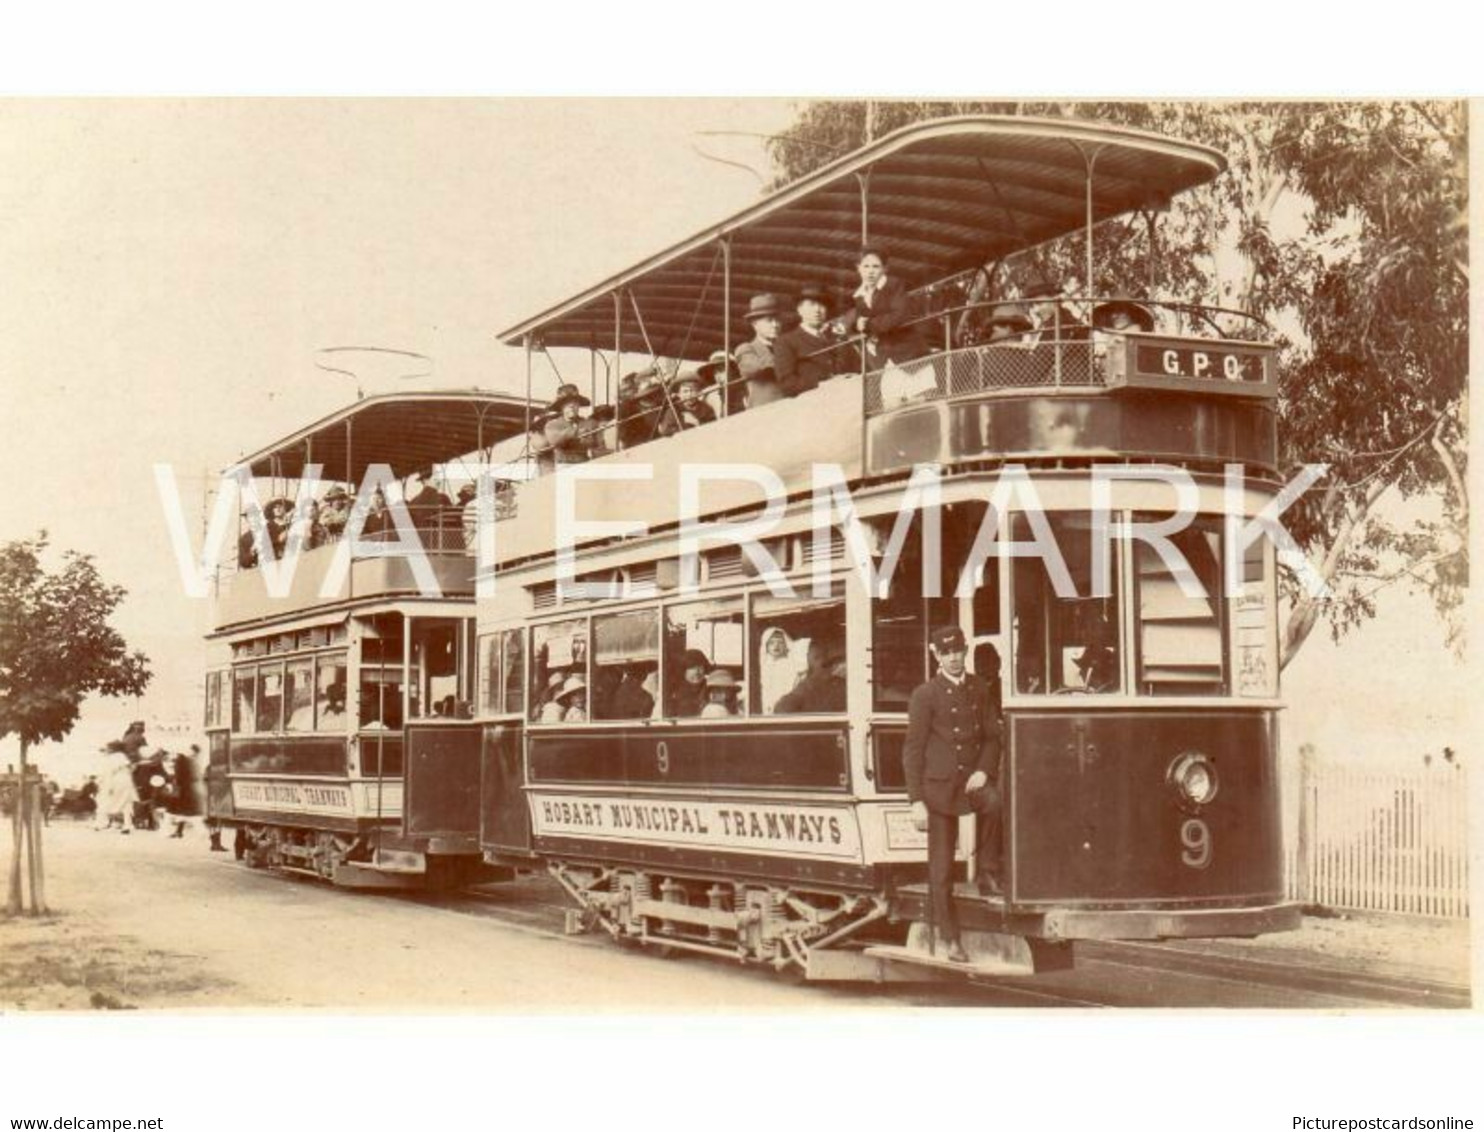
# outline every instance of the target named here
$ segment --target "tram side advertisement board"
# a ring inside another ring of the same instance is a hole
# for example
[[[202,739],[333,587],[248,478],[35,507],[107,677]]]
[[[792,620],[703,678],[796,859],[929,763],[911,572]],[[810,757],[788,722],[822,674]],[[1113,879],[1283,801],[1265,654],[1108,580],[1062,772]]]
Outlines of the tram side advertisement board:
[[[600,797],[540,792],[530,795],[533,827],[538,836],[575,836],[614,841],[642,841],[677,846],[718,848],[852,860],[860,859],[861,845],[855,815],[849,807],[742,801],[718,801],[694,797]]]

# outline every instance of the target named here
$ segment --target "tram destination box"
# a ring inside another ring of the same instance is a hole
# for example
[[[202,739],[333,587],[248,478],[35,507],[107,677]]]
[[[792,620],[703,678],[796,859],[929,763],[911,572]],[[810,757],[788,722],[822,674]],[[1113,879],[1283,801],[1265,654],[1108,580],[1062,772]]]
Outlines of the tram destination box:
[[[1275,398],[1274,348],[1267,344],[1215,339],[1194,340],[1129,334],[1120,345],[1109,348],[1105,379],[1110,388],[1158,389],[1253,398]]]

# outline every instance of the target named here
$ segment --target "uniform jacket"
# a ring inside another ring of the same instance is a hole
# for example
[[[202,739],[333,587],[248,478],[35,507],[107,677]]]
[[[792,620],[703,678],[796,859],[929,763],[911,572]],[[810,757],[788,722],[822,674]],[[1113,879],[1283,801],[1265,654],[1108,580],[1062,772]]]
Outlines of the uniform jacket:
[[[925,802],[930,810],[940,813],[967,813],[969,808],[963,795],[963,785],[974,770],[982,771],[993,781],[998,777],[1000,758],[999,721],[988,683],[970,672],[957,687],[941,672],[913,691],[909,704],[909,722],[903,753],[909,799]]]
[[[835,374],[836,351],[819,354],[835,343],[823,334],[811,334],[800,326],[777,338],[774,349],[775,367],[778,381],[786,395],[791,397],[813,389]]]

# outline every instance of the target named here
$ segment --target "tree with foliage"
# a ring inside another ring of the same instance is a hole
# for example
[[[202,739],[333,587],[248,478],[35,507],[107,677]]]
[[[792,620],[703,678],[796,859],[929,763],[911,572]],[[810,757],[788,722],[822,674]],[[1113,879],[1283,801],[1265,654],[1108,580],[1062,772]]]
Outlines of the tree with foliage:
[[[1097,293],[1125,291],[1246,310],[1279,330],[1279,439],[1286,466],[1326,463],[1329,475],[1284,520],[1332,592],[1321,599],[1301,591],[1291,570],[1283,575],[1289,610],[1281,657],[1285,668],[1322,620],[1336,639],[1374,614],[1377,593],[1401,581],[1422,586],[1436,604],[1449,646],[1462,650],[1462,602],[1467,584],[1466,414],[1468,319],[1466,108],[1462,102],[860,102],[824,101],[803,105],[794,124],[769,143],[780,186],[889,131],[922,119],[972,113],[1097,118],[1211,145],[1227,155],[1230,171],[1209,185],[1180,196],[1164,213],[1111,220],[1098,228],[1094,246]],[[1081,276],[1084,247],[1080,232],[1021,257],[1036,271],[1054,264],[1061,279]]]
[[[82,702],[90,694],[117,696],[142,694],[150,678],[147,659],[141,652],[129,652],[121,635],[107,623],[126,593],[121,587],[105,584],[89,556],[68,552],[55,572],[46,568],[47,539],[44,532],[34,539],[14,541],[0,548],[0,738],[16,735],[20,746],[20,788],[14,811],[14,850],[11,863],[8,910],[15,915],[22,907],[21,863],[28,791],[25,787],[29,748],[41,742],[61,740],[75,725]],[[43,911],[37,890],[36,853],[32,849],[31,912]]]

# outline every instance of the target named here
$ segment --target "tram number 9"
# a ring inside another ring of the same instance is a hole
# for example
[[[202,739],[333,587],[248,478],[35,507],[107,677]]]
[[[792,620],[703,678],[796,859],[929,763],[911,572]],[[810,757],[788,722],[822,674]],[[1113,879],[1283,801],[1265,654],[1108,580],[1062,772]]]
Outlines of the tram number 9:
[[[1180,838],[1183,849],[1181,860],[1186,866],[1196,869],[1204,869],[1210,865],[1212,854],[1212,842],[1209,828],[1205,822],[1198,818],[1189,818],[1183,822],[1180,832]]]
[[[658,770],[660,774],[667,775],[669,770],[669,757],[668,748],[666,742],[660,741],[657,745],[656,749]]]

